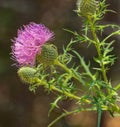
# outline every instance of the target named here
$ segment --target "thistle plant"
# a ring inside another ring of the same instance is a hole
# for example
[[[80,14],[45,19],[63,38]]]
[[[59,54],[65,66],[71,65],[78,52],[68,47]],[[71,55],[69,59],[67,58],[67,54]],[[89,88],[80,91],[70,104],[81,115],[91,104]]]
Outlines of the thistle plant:
[[[60,116],[56,118],[53,122],[48,125],[48,127],[52,127],[55,123],[63,117],[67,116],[67,115],[79,113],[83,111],[97,111],[98,115],[97,127],[101,127],[101,118],[103,111],[108,111],[113,117],[115,113],[120,113],[120,109],[117,102],[120,101],[120,97],[118,95],[118,91],[120,87],[120,84],[112,85],[112,79],[108,78],[107,74],[111,67],[114,63],[117,57],[113,53],[113,43],[115,43],[115,40],[111,40],[111,37],[115,35],[120,35],[120,27],[116,25],[112,24],[101,24],[101,20],[105,17],[103,16],[108,12],[115,12],[107,9],[107,5],[105,0],[98,1],[94,0],[77,0],[77,8],[75,11],[80,18],[83,19],[83,26],[81,32],[82,32],[81,36],[78,32],[69,31],[71,30],[66,30],[74,35],[74,39],[71,39],[67,46],[63,48],[63,53],[58,53],[56,46],[46,41],[50,41],[55,34],[43,25],[39,24],[31,23],[28,25],[24,26],[24,29],[18,31],[18,36],[13,41],[12,52],[12,56],[17,62],[19,68],[18,70],[18,74],[20,78],[23,82],[28,84],[29,90],[35,92],[38,87],[43,86],[48,92],[52,92],[56,94],[56,99],[51,103],[51,107],[49,113],[50,114],[55,108],[59,108],[59,102],[68,98],[74,101],[77,108],[73,110],[69,111],[64,109]],[[76,51],[73,47],[77,44],[81,44],[82,43],[88,43],[88,49],[90,45],[93,45],[96,50],[97,56],[93,56],[93,62],[97,63],[97,67],[92,66],[91,64],[86,62],[83,56]],[[104,38],[99,37],[99,35],[102,36],[105,29],[110,27],[114,31]],[[79,63],[73,63],[73,56],[78,59]],[[80,87],[83,88],[83,95],[81,92]]]

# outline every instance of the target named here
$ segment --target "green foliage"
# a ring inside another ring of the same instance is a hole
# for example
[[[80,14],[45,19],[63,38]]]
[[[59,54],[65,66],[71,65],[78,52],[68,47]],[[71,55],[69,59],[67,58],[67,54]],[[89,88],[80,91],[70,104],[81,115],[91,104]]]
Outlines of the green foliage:
[[[42,85],[49,92],[55,92],[57,96],[55,100],[51,105],[51,110],[50,108],[49,115],[55,108],[59,108],[59,102],[66,98],[73,99],[78,108],[72,111],[62,110],[65,111],[48,126],[50,127],[60,119],[66,116],[74,113],[78,113],[82,111],[90,111],[94,110],[98,112],[98,127],[100,127],[101,116],[103,111],[109,111],[113,117],[115,112],[120,113],[120,109],[117,103],[120,99],[117,92],[120,88],[120,84],[113,87],[110,80],[107,76],[107,72],[114,63],[117,57],[113,53],[113,46],[114,40],[111,41],[111,37],[115,35],[120,35],[120,27],[116,25],[110,24],[100,24],[99,21],[103,19],[105,12],[112,11],[105,8],[109,5],[106,5],[105,0],[101,0],[99,3],[94,0],[78,0],[77,5],[78,6],[77,14],[84,19],[82,32],[82,36],[75,32],[69,30],[65,30],[75,35],[75,39],[70,41],[66,47],[63,47],[63,53],[59,55],[54,57],[54,64],[49,64],[51,65],[45,67],[44,62],[41,64],[37,64],[35,68],[37,77],[36,78],[38,79],[33,82],[26,82],[30,84],[29,89],[34,92],[38,87]],[[91,66],[90,62],[86,64],[84,57],[79,54],[73,47],[80,43],[87,43],[89,47],[89,45],[93,45],[97,52],[97,56],[93,56],[93,61],[99,65],[96,67]],[[118,29],[113,32],[103,39],[99,39],[98,33],[103,34],[104,30],[109,27]],[[79,65],[77,65],[72,62],[73,57],[76,57],[79,61]],[[32,81],[34,76],[27,75]],[[80,86],[83,88],[84,93],[81,93]],[[88,13],[89,10],[92,13]],[[91,108],[87,108],[87,106],[90,107]],[[52,52],[52,49],[49,51]],[[23,79],[25,78],[20,78]]]

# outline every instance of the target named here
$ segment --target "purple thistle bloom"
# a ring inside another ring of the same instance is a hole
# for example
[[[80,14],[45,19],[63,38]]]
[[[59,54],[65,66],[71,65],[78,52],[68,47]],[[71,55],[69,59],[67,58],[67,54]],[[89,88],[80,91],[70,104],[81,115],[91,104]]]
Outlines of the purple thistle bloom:
[[[18,30],[18,34],[16,38],[15,37],[13,41],[12,39],[13,44],[12,49],[12,57],[16,62],[17,60],[18,65],[21,66],[27,65],[34,66],[35,64],[37,54],[40,54],[41,53],[41,49],[44,44],[48,41],[52,39],[54,35],[55,34],[42,24],[38,24],[31,22],[31,23],[23,27],[23,29]]]

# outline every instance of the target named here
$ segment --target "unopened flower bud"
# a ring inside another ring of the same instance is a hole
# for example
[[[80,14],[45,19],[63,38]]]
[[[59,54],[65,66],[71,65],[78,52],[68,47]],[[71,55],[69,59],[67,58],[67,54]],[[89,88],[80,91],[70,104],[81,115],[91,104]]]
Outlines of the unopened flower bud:
[[[94,14],[96,10],[97,6],[97,1],[95,0],[77,0],[77,4],[78,12],[82,13],[81,14],[81,15],[86,16]]]
[[[43,63],[45,65],[50,65],[54,64],[54,62],[56,59],[58,55],[57,47],[51,44],[52,45],[48,44],[50,45],[44,45],[42,48],[40,55],[38,55],[37,60],[37,62]]]
[[[37,78],[36,75],[36,70],[34,68],[28,67],[22,67],[18,70],[18,74],[20,78],[24,83],[28,83],[31,84],[35,83]]]

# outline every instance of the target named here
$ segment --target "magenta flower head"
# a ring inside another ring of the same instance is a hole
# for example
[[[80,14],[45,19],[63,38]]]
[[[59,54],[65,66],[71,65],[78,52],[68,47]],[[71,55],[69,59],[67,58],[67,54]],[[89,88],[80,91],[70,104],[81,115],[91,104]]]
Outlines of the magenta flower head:
[[[19,66],[26,66],[24,65],[34,66],[36,61],[36,56],[41,53],[42,46],[48,41],[52,39],[54,35],[55,34],[42,24],[38,24],[31,22],[31,23],[23,27],[23,29],[18,30],[18,34],[16,38],[13,38],[15,39],[11,41],[13,42],[12,49],[12,58],[16,61]]]

